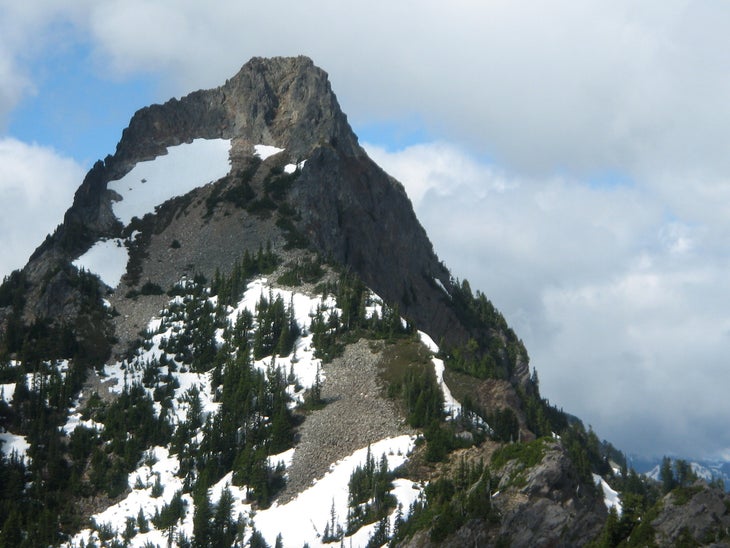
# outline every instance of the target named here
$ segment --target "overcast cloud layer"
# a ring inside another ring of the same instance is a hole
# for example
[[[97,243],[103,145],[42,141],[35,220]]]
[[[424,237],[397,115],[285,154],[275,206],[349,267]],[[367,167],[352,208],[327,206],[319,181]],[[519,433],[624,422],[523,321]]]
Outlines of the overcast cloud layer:
[[[32,94],[44,95],[40,79],[46,57],[71,44],[80,45],[101,78],[123,82],[146,74],[158,85],[151,102],[224,82],[251,56],[308,54],[329,73],[336,93],[355,128],[412,126],[430,139],[393,149],[394,136],[369,134],[368,152],[404,183],[438,252],[458,278],[466,277],[493,300],[523,338],[540,375],[543,395],[593,425],[600,435],[633,452],[695,456],[730,453],[730,400],[725,394],[730,378],[726,365],[730,341],[728,254],[730,235],[730,56],[730,4],[710,1],[550,1],[375,1],[357,5],[335,1],[249,3],[240,1],[122,0],[76,2],[72,10],[59,1],[14,2],[0,0],[0,128],[8,127],[19,104]],[[1,204],[18,212],[34,193],[51,187],[72,199],[65,173],[79,184],[78,158],[12,139],[12,133],[1,143],[15,169],[27,169],[24,180],[7,170],[0,171],[0,191],[19,196]],[[16,239],[10,222],[0,225],[3,243]],[[43,215],[30,212],[54,226],[62,219],[56,210]],[[23,264],[29,250],[0,265]]]

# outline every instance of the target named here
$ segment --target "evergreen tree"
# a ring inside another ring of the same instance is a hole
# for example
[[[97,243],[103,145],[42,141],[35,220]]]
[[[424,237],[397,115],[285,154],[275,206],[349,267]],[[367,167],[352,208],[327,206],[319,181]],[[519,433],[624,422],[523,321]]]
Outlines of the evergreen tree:
[[[210,500],[208,494],[207,488],[204,483],[199,482],[194,495],[194,503],[195,509],[193,519],[193,536],[192,543],[194,548],[206,548],[210,546],[212,534],[211,519],[213,514]]]
[[[211,544],[212,547],[226,548],[233,545],[236,532],[236,525],[233,520],[232,516],[233,508],[233,497],[229,488],[227,486],[222,490],[220,498],[216,506],[213,521]]]
[[[669,492],[676,487],[677,483],[673,472],[671,459],[665,455],[662,460],[659,476],[662,486],[662,490],[664,494]]]
[[[141,507],[140,506],[136,520],[138,531],[143,534],[149,531],[149,525],[146,517]]]

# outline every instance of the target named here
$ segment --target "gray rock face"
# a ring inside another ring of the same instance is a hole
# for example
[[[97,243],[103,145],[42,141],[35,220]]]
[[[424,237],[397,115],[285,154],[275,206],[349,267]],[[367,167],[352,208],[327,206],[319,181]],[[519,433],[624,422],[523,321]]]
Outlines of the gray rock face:
[[[582,482],[565,450],[556,442],[547,451],[542,461],[527,472],[527,485],[520,490],[526,498],[522,499],[518,496],[513,496],[510,503],[505,504],[501,528],[502,534],[510,537],[512,547],[553,546],[579,546],[594,538],[600,530],[606,515],[605,505],[592,485],[587,485]]]
[[[450,343],[464,342],[466,333],[449,307],[447,298],[432,280],[439,279],[447,288],[450,282],[448,271],[437,259],[427,235],[417,220],[403,187],[365,156],[348,156],[333,146],[319,146],[307,162],[301,176],[292,190],[292,200],[298,207],[302,218],[300,222],[302,230],[311,240],[321,253],[347,265],[360,275],[365,282],[389,302],[399,304],[402,313],[411,318],[437,341],[443,337]]]
[[[487,523],[483,520],[473,519],[442,541],[437,543],[431,540],[427,531],[421,531],[401,545],[405,548],[449,548],[503,546],[516,548],[555,547],[573,547],[586,545],[598,535],[608,513],[601,497],[592,484],[582,482],[565,450],[558,442],[547,444],[542,460],[528,469],[517,460],[507,462],[499,472],[502,479],[492,502],[500,516],[498,523]]]
[[[338,104],[325,72],[318,68],[306,57],[265,59],[254,58],[221,87],[194,92],[180,99],[172,99],[161,105],[154,105],[140,109],[132,118],[129,125],[123,132],[115,154],[95,164],[76,193],[73,205],[65,216],[64,225],[55,237],[78,251],[70,240],[79,235],[70,228],[80,225],[91,236],[113,236],[120,229],[111,209],[111,193],[106,190],[107,183],[122,177],[138,163],[166,153],[167,148],[199,138],[227,138],[251,146],[262,143],[285,148],[292,158],[305,158],[320,144],[329,144],[351,156],[364,155]],[[235,154],[232,158],[236,169]]]
[[[201,138],[232,138],[232,174],[243,167],[250,158],[253,145],[261,143],[285,148],[289,161],[307,160],[289,199],[300,215],[299,227],[319,252],[348,266],[385,299],[400,306],[401,311],[437,339],[460,344],[468,335],[452,311],[447,297],[434,280],[449,288],[449,273],[438,260],[402,186],[366,157],[339,106],[325,73],[305,57],[265,59],[254,58],[222,86],[138,110],[123,133],[114,155],[95,165],[82,182],[60,228],[34,254],[25,270],[35,290],[26,317],[73,316],[73,308],[59,307],[58,302],[73,301],[72,296],[56,295],[50,300],[40,288],[47,273],[71,262],[101,237],[118,237],[123,228],[112,212],[112,193],[106,185],[124,175],[138,163],[166,153],[167,147]]]
[[[693,486],[674,491],[664,497],[659,515],[650,523],[655,531],[656,542],[661,546],[676,545],[680,537],[688,535],[700,545],[717,546],[730,546],[730,496],[717,487],[711,487],[700,481]]]

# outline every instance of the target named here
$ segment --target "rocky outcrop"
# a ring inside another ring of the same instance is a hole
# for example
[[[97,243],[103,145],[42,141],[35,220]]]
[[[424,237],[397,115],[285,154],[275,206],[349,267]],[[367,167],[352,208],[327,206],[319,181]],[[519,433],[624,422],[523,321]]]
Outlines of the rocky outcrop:
[[[500,534],[509,538],[512,547],[565,546],[579,546],[596,537],[602,527],[606,514],[606,507],[593,484],[581,480],[565,449],[557,442],[553,442],[546,448],[544,456],[540,463],[524,473],[526,477],[526,484],[522,489],[508,488],[505,494]]]
[[[651,521],[657,545],[666,546],[686,545],[721,546],[730,546],[730,495],[717,487],[710,486],[699,480],[694,485],[676,489],[665,496],[660,503],[657,517]]]
[[[430,539],[428,530],[421,531],[401,545],[410,548],[438,547],[461,548],[465,546],[509,546],[513,548],[566,547],[583,546],[597,537],[606,518],[607,511],[599,493],[590,481],[582,481],[567,453],[560,443],[541,440],[532,444],[542,444],[542,457],[538,463],[528,466],[519,459],[510,460],[492,473],[497,485],[491,500],[499,518],[490,522],[474,518],[443,540],[435,542]],[[480,453],[469,455],[469,459],[489,461],[494,448],[485,443]]]
[[[317,148],[307,162],[301,176],[292,190],[292,200],[301,214],[300,227],[321,253],[347,265],[361,276],[368,285],[390,303],[397,303],[402,313],[410,318],[437,341],[443,338],[454,344],[465,341],[466,333],[449,306],[449,300],[434,280],[438,279],[445,286],[449,286],[449,273],[436,257],[426,233],[417,220],[402,185],[389,176],[367,157],[349,157],[335,147],[323,146]]]
[[[152,159],[166,153],[167,148],[199,138],[223,138],[236,140],[239,148],[249,149],[256,144],[267,144],[285,148],[292,158],[306,158],[318,145],[327,144],[350,156],[364,156],[330,86],[326,73],[305,57],[264,59],[254,58],[221,87],[194,92],[182,98],[143,108],[135,113],[117,146],[115,154],[94,165],[75,194],[74,201],[53,239],[39,248],[31,260],[37,259],[41,254],[61,242],[71,255],[80,254],[97,236],[116,236],[121,227],[111,211],[112,195],[106,188],[108,182],[121,178],[139,162]],[[235,170],[237,156],[232,155]],[[79,239],[81,231],[86,237]]]

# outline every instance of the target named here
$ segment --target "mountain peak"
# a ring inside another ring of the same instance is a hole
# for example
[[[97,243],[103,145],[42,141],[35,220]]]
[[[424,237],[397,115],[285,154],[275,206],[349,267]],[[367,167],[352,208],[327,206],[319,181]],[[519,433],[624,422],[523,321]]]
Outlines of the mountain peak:
[[[111,163],[118,163],[123,170],[129,161],[138,161],[158,156],[168,147],[199,138],[230,138],[237,144],[253,145],[260,143],[283,147],[294,157],[306,157],[315,146],[326,144],[335,146],[345,154],[356,155],[362,152],[331,88],[326,72],[315,66],[310,58],[298,57],[253,58],[221,86],[213,89],[196,91],[180,99],[172,99],[165,103],[144,108],[137,112],[124,132]]]
[[[40,288],[49,271],[78,258],[100,239],[114,239],[133,232],[113,210],[120,197],[109,184],[123,178],[137,165],[167,154],[169,148],[202,139],[221,139],[229,141],[230,174],[219,181],[222,195],[239,192],[241,185],[252,185],[252,191],[262,199],[268,199],[267,181],[287,164],[301,167],[286,199],[297,215],[287,220],[320,255],[331,258],[351,269],[384,298],[399,305],[402,312],[421,324],[437,338],[452,342],[463,342],[469,335],[456,317],[442,290],[451,284],[448,270],[439,262],[401,184],[388,175],[363,152],[338,103],[326,73],[306,57],[253,58],[220,87],[199,91],[136,111],[117,146],[115,153],[93,167],[76,193],[74,201],[58,231],[37,250],[26,270],[34,287]],[[244,182],[259,166],[253,161],[258,144],[285,150],[277,159],[264,160],[265,169]],[[58,316],[61,312],[52,302],[40,295],[32,301],[30,317]],[[207,243],[200,243],[202,255],[186,257],[192,265],[219,263],[222,250],[212,250]],[[133,279],[152,275],[145,270]],[[526,378],[526,362],[519,375]],[[212,221],[204,215],[203,223],[207,225]],[[154,229],[162,234],[164,226]],[[128,276],[126,284],[135,284]]]

